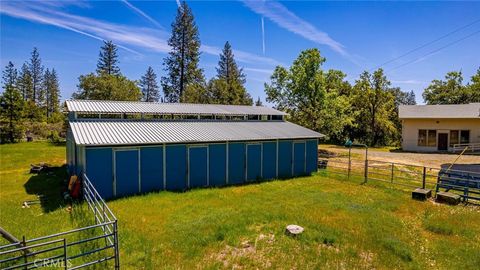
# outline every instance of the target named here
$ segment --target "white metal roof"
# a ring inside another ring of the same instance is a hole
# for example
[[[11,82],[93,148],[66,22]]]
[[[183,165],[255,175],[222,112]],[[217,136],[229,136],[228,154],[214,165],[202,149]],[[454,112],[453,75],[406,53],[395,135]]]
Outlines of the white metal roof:
[[[67,100],[66,103],[68,111],[72,112],[87,113],[135,113],[158,114],[184,114],[221,115],[286,115],[286,113],[271,108],[260,106],[230,105],[208,104],[173,103],[144,102],[124,101],[109,101],[87,100]]]
[[[145,144],[176,143],[199,142],[242,141],[282,139],[319,138],[324,136],[324,135],[292,123],[284,121],[173,121],[153,121],[125,120],[120,119],[116,120],[78,120],[70,122],[70,127],[76,144],[83,145],[122,145]]]
[[[455,119],[460,119],[464,118],[473,119],[480,119],[480,103],[472,103],[468,104],[462,104],[440,105],[401,105],[399,108],[399,119],[419,119],[423,118],[436,119],[444,119],[448,118]]]

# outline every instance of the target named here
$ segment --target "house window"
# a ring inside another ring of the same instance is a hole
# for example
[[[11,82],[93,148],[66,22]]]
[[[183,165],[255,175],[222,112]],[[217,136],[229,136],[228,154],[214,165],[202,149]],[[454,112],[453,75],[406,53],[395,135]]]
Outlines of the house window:
[[[469,143],[470,141],[470,131],[468,130],[461,130],[460,133],[460,143]]]
[[[427,130],[419,130],[418,137],[418,146],[426,146],[427,132]]]
[[[452,148],[454,144],[458,144],[459,142],[459,131],[457,130],[451,130],[450,133],[450,145]]]
[[[437,134],[436,130],[428,130],[428,133],[427,146],[434,147],[436,146],[436,142]]]

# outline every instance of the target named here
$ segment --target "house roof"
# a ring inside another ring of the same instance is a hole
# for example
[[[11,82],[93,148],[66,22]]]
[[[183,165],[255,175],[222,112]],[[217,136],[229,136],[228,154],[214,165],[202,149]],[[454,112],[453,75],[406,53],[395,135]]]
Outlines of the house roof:
[[[193,115],[286,115],[286,113],[279,111],[275,109],[261,106],[231,105],[207,104],[173,103],[145,102],[123,101],[109,101],[87,100],[67,100],[66,104],[68,111],[72,112],[87,113],[109,113],[113,114],[132,113],[159,114]]]
[[[69,123],[76,144],[93,146],[94,145],[119,145],[175,143],[208,142],[239,141],[271,140],[278,139],[296,139],[319,138],[324,136],[324,135],[292,123],[284,121],[165,121],[153,120],[149,121],[143,120],[105,119],[97,119],[95,120],[76,120]]]
[[[399,119],[420,119],[424,118],[433,119],[480,119],[480,103],[472,103],[468,104],[463,104],[441,105],[401,105],[399,108]]]

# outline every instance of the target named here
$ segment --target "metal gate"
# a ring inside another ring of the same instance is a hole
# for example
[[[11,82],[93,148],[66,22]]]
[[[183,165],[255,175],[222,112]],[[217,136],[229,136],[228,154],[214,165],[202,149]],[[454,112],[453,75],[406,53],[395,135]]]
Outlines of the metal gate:
[[[118,241],[118,228],[117,219],[93,186],[87,176],[83,173],[82,178],[82,190],[89,209],[93,212],[94,225],[87,226],[69,231],[31,239],[27,239],[24,236],[21,241],[6,245],[0,246],[0,268],[5,270],[10,269],[30,269],[42,267],[51,267],[67,269],[78,269],[102,263],[103,269],[112,266],[116,269],[120,268]],[[113,261],[113,265],[108,263]]]

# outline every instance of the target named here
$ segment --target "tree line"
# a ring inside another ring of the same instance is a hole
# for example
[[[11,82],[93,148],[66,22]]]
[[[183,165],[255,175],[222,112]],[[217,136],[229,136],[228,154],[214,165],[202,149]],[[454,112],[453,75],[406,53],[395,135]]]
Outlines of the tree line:
[[[0,142],[15,142],[23,138],[25,134],[32,136],[50,137],[54,140],[59,138],[63,123],[64,117],[59,108],[60,90],[57,72],[54,68],[45,68],[42,63],[38,49],[34,48],[28,61],[23,64],[19,71],[10,60],[2,72],[3,92],[0,97]]]
[[[414,91],[404,92],[399,87],[392,87],[384,72],[381,68],[372,72],[364,71],[352,85],[346,79],[346,74],[338,70],[323,70],[322,66],[326,60],[320,53],[319,49],[309,49],[302,52],[289,68],[278,66],[274,71],[269,83],[265,83],[265,90],[268,102],[274,103],[276,108],[288,113],[290,120],[301,125],[325,134],[330,142],[341,143],[349,139],[373,146],[378,145],[399,145],[401,133],[401,123],[398,117],[398,109],[400,105],[416,105]],[[423,96],[427,104],[460,104],[480,102],[480,67],[469,83],[464,85],[461,72],[451,72],[446,75],[445,80],[434,80],[424,91]]]
[[[399,145],[402,125],[398,118],[398,106],[416,104],[414,91],[403,92],[399,87],[393,87],[382,69],[363,73],[352,83],[346,80],[346,74],[339,70],[324,70],[322,66],[326,60],[317,49],[308,49],[301,52],[290,67],[277,66],[264,88],[266,100],[276,108],[288,113],[288,120],[325,134],[329,142],[342,143],[349,138],[370,145]],[[148,67],[144,75],[138,80],[132,80],[123,75],[119,66],[118,47],[111,41],[105,41],[100,50],[95,72],[79,76],[78,90],[71,97],[75,99],[144,101],[149,102],[178,102],[247,105],[255,103],[245,87],[246,75],[236,62],[232,47],[227,40],[220,54],[215,76],[207,81],[203,69],[199,67],[201,45],[199,31],[190,8],[184,1],[177,10],[176,16],[171,26],[172,32],[168,42],[171,50],[163,62],[164,76],[159,78],[152,67]],[[23,64],[19,72],[10,61],[3,71],[3,92],[0,98],[0,142],[15,142],[30,134],[39,136],[57,138],[65,128],[65,116],[60,112],[58,75],[55,69],[44,69],[38,50],[34,48],[30,60]],[[480,67],[470,81],[464,84],[462,72],[449,72],[443,80],[433,80],[423,93],[426,104],[452,104],[480,102]],[[254,105],[263,106],[259,97]]]

